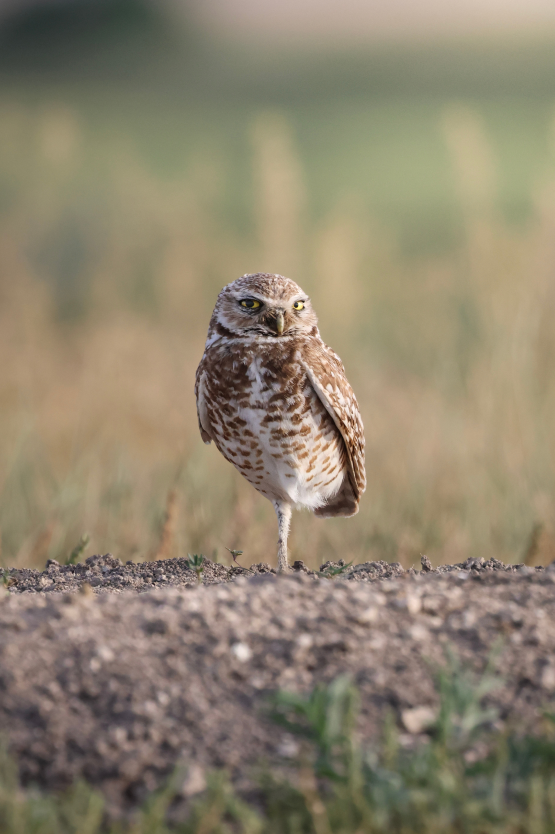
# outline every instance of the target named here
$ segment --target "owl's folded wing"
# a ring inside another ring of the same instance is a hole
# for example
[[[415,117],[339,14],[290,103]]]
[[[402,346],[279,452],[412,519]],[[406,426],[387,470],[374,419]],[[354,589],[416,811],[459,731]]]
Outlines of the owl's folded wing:
[[[206,396],[205,375],[203,367],[203,362],[201,361],[196,374],[195,391],[199,428],[202,439],[205,444],[210,444],[212,440],[210,432],[210,423],[208,418]]]
[[[311,385],[337,427],[343,438],[349,459],[352,486],[358,499],[366,487],[364,430],[357,400],[345,374],[341,361],[333,351],[323,344],[322,350],[310,351],[310,356],[303,357],[301,361]]]

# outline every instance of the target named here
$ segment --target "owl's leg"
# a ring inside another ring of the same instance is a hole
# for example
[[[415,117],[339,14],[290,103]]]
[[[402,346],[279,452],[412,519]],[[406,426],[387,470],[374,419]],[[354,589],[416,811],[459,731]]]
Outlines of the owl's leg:
[[[288,565],[287,552],[287,543],[290,525],[292,510],[291,505],[285,502],[275,500],[274,505],[276,511],[278,522],[278,572],[282,572],[286,570]]]

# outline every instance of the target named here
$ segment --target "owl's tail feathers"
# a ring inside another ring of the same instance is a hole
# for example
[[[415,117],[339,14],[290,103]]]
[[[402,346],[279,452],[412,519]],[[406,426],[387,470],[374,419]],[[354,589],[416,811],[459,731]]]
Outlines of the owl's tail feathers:
[[[345,478],[338,492],[324,505],[314,510],[315,515],[322,518],[333,517],[349,517],[355,515],[359,509],[359,502],[360,496],[354,492],[349,476]]]

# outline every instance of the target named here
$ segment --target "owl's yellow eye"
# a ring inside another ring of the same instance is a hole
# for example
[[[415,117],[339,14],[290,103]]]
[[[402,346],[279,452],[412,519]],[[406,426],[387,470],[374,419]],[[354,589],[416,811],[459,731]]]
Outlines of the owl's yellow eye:
[[[293,309],[297,311],[299,311],[303,309],[304,307],[304,303],[301,301],[296,301],[293,305]]]
[[[260,302],[254,299],[245,299],[240,302],[243,307],[250,309],[255,309],[261,307]]]

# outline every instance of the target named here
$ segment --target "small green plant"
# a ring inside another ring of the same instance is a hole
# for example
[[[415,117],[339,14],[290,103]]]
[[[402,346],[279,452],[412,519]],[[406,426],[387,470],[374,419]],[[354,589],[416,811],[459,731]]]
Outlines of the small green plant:
[[[202,576],[204,568],[204,556],[201,554],[188,554],[188,567],[196,573],[198,585],[202,583]]]
[[[320,570],[317,574],[320,578],[333,579],[338,576],[346,572],[353,564],[353,559],[351,562],[344,564],[340,564],[336,567],[330,566]]]
[[[88,533],[84,533],[80,538],[68,557],[65,564],[68,565],[73,565],[77,564],[80,560],[88,545],[90,541],[90,536]]]
[[[434,668],[433,673],[440,704],[435,729],[436,738],[450,750],[463,751],[471,746],[486,727],[496,720],[498,714],[496,708],[484,706],[484,700],[489,694],[502,685],[503,681],[493,670],[493,665],[499,653],[500,645],[495,645],[484,671],[479,677],[463,666],[451,647],[447,646],[444,651],[446,664]]]
[[[238,557],[243,555],[244,550],[236,549],[232,549],[225,547],[226,550],[231,554],[233,561],[237,566],[241,568],[242,567],[238,562]]]
[[[11,583],[10,582],[10,574],[8,570],[9,569],[0,569],[0,584],[4,587],[9,587]]]
[[[240,565],[238,561],[238,557],[243,555],[244,550],[239,550],[231,549],[226,547],[225,549],[231,554],[233,561],[237,566],[243,570],[254,573],[251,568],[246,568]]]
[[[314,746],[315,754],[313,765],[317,777],[328,777],[334,780],[341,778],[345,771],[346,749],[349,745],[358,708],[358,693],[349,675],[341,675],[328,685],[318,684],[308,696],[295,693],[280,691],[271,700],[272,708],[270,714],[275,723]]]

